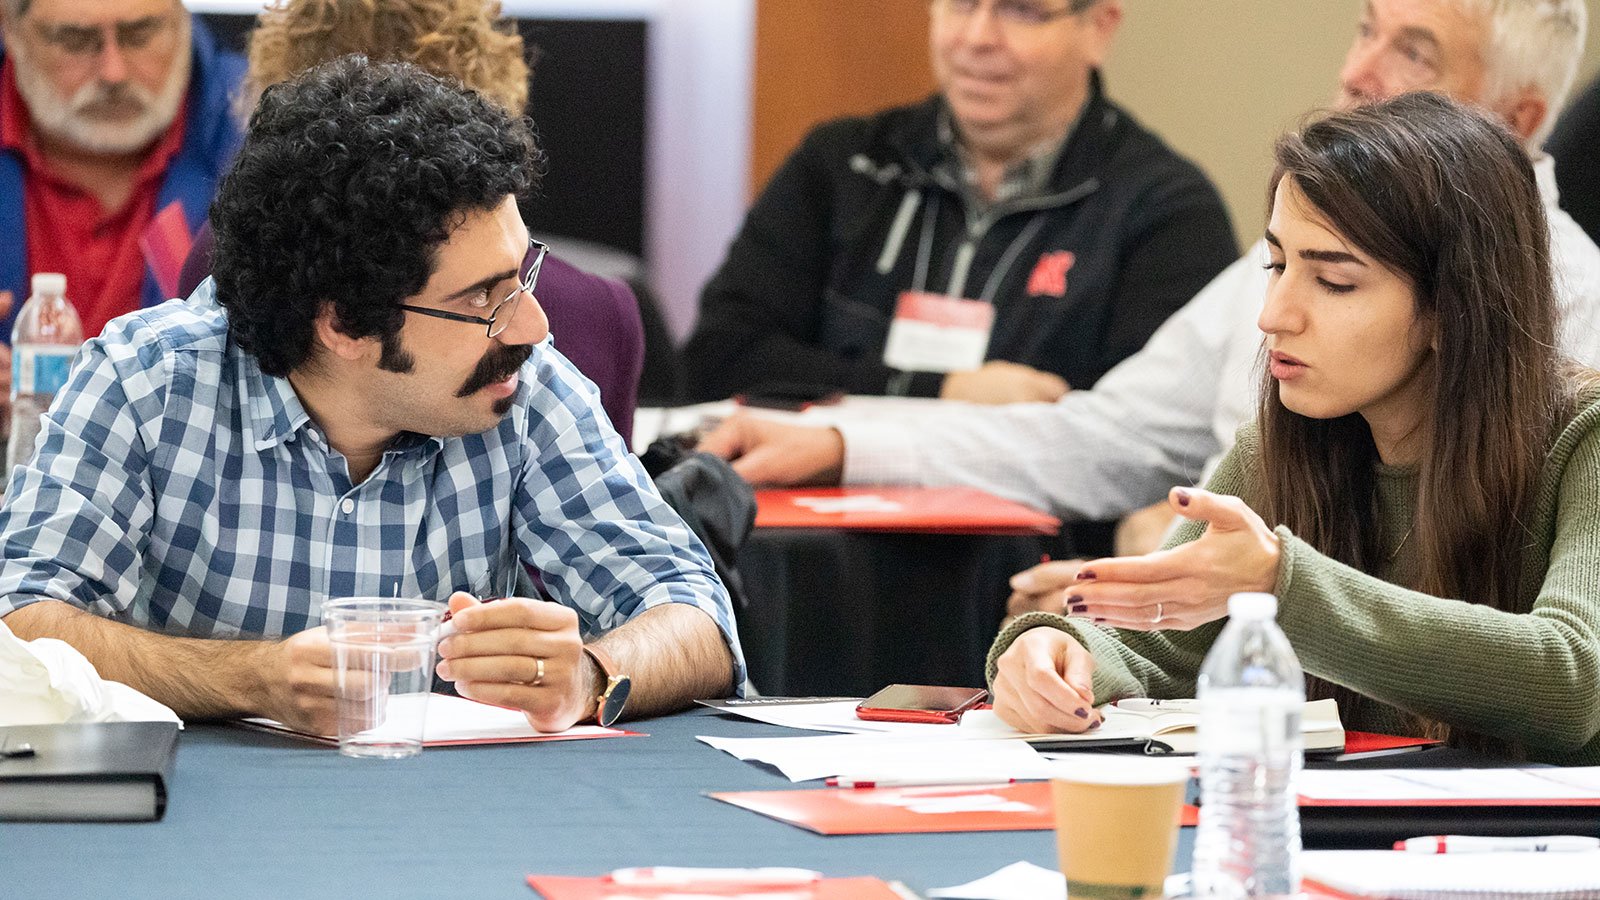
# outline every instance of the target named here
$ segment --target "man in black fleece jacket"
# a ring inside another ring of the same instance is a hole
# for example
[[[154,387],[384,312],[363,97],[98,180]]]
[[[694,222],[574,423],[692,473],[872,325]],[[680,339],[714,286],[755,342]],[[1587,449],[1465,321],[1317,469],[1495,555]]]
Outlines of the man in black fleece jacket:
[[[902,394],[988,402],[1052,401],[1071,388],[1087,388],[1116,363],[1140,348],[1154,329],[1238,255],[1222,200],[1204,175],[1104,97],[1098,72],[1122,16],[1120,0],[932,0],[930,49],[940,92],[921,104],[818,126],[769,183],[703,294],[699,324],[683,355],[693,398],[714,399],[778,384],[801,384],[865,394]],[[958,372],[902,372],[884,363],[884,348],[899,296],[909,289],[992,303],[995,321],[982,368]]]

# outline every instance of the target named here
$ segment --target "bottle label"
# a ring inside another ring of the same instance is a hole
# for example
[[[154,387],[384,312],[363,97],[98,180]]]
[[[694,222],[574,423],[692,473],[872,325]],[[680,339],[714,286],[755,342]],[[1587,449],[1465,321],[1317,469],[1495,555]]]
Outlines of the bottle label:
[[[72,362],[78,350],[78,346],[37,344],[25,344],[13,346],[12,386],[12,396],[31,394],[53,395],[65,387]]]

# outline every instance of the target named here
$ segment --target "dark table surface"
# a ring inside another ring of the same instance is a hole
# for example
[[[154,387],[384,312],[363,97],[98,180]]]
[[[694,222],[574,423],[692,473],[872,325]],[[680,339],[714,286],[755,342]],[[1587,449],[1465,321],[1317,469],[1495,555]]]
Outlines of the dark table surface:
[[[835,876],[872,875],[903,882],[918,892],[973,880],[1020,859],[1055,868],[1052,831],[825,837],[712,800],[707,791],[816,788],[816,782],[795,785],[770,768],[739,761],[694,739],[696,735],[755,737],[811,734],[697,710],[629,725],[649,737],[432,749],[411,760],[350,760],[327,748],[222,725],[191,725],[182,733],[164,821],[138,824],[0,824],[0,898],[327,898],[536,897],[524,880],[528,874],[598,875],[623,866],[800,866]],[[1486,766],[1494,761],[1444,748],[1338,766]],[[1188,870],[1193,828],[1181,833],[1174,871]]]
[[[705,791],[800,788],[770,769],[736,760],[693,739],[695,735],[762,736],[808,734],[724,717],[701,710],[631,725],[650,737],[427,750],[414,760],[357,760],[289,739],[219,725],[191,725],[181,736],[165,820],[146,824],[0,824],[0,898],[251,898],[478,897],[535,898],[524,879],[529,873],[594,875],[633,865],[801,866],[836,876],[873,875],[904,882],[918,892],[975,879],[1019,859],[1055,867],[1051,831],[824,837],[706,798]],[[1179,859],[1188,859],[1187,835]]]

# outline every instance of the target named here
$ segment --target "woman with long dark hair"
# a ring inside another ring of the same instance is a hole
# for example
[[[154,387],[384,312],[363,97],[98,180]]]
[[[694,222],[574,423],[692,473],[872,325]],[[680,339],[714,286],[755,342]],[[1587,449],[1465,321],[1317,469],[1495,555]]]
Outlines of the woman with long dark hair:
[[[1544,216],[1527,154],[1502,127],[1438,94],[1413,94],[1323,119],[1278,142],[1268,229],[1270,286],[1259,324],[1265,334],[1263,391],[1258,422],[1248,427],[1205,489],[1173,489],[1172,508],[1189,520],[1162,552],[1085,563],[1065,592],[1070,617],[1031,612],[1003,631],[990,653],[989,672],[1000,716],[1023,730],[1082,731],[1098,721],[1093,705],[1128,696],[1193,697],[1200,663],[1220,630],[1229,594],[1268,590],[1280,598],[1279,621],[1308,674],[1308,697],[1337,697],[1347,728],[1432,736],[1502,754],[1563,763],[1600,763],[1600,378],[1557,357],[1555,304]]]

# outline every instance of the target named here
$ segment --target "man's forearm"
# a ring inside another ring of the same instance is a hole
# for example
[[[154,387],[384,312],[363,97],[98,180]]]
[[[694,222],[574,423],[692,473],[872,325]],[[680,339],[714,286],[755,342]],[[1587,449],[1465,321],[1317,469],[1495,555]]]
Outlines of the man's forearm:
[[[93,664],[102,678],[126,684],[169,706],[182,718],[215,718],[262,713],[265,699],[263,676],[274,645],[266,642],[189,639],[157,634],[94,615],[58,601],[40,601],[14,611],[4,618],[5,624],[21,639],[57,638],[73,646]]]
[[[687,604],[673,603],[651,608],[596,641],[615,661],[621,673],[629,676],[633,685],[626,711],[629,719],[680,710],[696,699],[727,696],[733,688],[734,667],[731,650],[713,619],[700,609]]]

